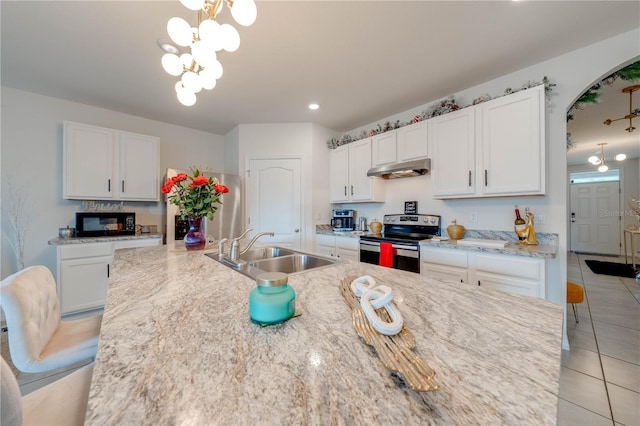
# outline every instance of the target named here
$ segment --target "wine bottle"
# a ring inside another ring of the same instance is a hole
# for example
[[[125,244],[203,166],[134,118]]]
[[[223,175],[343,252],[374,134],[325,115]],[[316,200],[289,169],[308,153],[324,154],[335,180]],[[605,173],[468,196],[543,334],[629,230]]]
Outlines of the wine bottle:
[[[514,221],[516,234],[518,235],[519,240],[523,240],[526,238],[525,237],[521,235],[524,230],[526,226],[526,224],[525,220],[521,218],[520,212],[517,205],[515,205],[515,211],[516,217],[515,221]]]

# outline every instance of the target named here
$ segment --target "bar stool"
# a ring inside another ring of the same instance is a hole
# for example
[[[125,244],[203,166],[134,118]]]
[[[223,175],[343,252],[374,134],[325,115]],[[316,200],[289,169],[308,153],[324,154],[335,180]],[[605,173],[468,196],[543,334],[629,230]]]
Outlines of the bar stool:
[[[576,304],[584,302],[584,291],[583,287],[575,283],[571,282],[567,282],[567,294],[566,303],[571,303],[576,321],[578,324],[579,319],[576,307]]]

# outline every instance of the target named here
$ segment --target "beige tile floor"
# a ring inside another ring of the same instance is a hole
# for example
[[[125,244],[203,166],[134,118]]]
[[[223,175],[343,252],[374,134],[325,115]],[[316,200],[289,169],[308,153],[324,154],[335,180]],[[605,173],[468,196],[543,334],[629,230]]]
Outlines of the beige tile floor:
[[[585,292],[585,301],[578,305],[579,324],[575,321],[571,307],[567,305],[567,333],[571,351],[563,351],[560,381],[558,425],[582,426],[587,425],[640,426],[640,287],[634,279],[594,274],[583,261],[589,259],[624,262],[624,258],[568,253],[568,280],[584,286]]]

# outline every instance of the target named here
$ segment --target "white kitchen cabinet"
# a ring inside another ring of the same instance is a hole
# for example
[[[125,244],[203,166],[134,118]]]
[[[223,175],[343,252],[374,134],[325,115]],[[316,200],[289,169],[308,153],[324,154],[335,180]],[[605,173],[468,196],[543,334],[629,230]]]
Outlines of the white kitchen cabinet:
[[[474,196],[476,194],[475,187],[476,155],[475,112],[474,107],[470,107],[430,119],[428,128],[432,154],[431,171],[432,193],[435,198],[450,198]]]
[[[479,104],[482,124],[482,172],[484,176],[482,188],[483,195],[492,196],[517,195],[545,195],[545,130],[544,85]]]
[[[389,131],[384,133],[376,135],[371,138],[372,142],[372,166],[375,167],[387,164],[392,164],[398,162],[397,149],[396,131]]]
[[[429,139],[432,150],[432,189],[434,198],[444,199],[453,198],[470,198],[504,196],[545,195],[545,147],[544,86],[538,86],[429,120]]]
[[[57,245],[57,277],[56,282],[60,308],[62,315],[100,308],[104,306],[108,287],[114,249],[122,248],[139,247],[161,245],[161,238],[148,239],[129,240],[61,245]]]
[[[331,202],[335,203],[344,202],[377,202],[384,201],[384,188],[382,179],[368,177],[367,173],[371,166],[371,139],[369,138],[338,147],[330,152],[330,171],[329,175]]]
[[[157,201],[159,197],[159,179],[160,175],[159,164],[159,138],[126,132],[118,132],[119,166],[118,198],[122,200],[134,200]]]
[[[397,158],[400,162],[420,159],[428,157],[428,121],[425,121],[413,124],[397,129],[396,133],[397,145]]]
[[[334,236],[330,235],[316,234],[316,247],[315,252],[321,255],[329,257],[335,257],[346,260],[359,262],[359,238]]]
[[[65,121],[63,143],[63,199],[102,200],[159,201],[160,172],[159,165],[159,139],[155,137]]]
[[[468,283],[475,286],[542,298],[546,298],[546,259],[502,254],[492,254],[481,252],[469,252],[460,250],[421,246],[421,274],[433,278]]]

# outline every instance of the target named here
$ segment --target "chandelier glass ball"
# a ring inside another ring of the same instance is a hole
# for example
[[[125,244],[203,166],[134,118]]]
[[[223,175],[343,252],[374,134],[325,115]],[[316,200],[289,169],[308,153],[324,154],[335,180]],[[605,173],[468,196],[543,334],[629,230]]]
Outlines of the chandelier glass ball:
[[[175,87],[178,101],[187,107],[196,104],[196,96],[202,89],[209,90],[214,88],[218,79],[223,75],[222,65],[218,59],[216,52],[223,50],[230,52],[236,51],[240,45],[240,36],[236,28],[229,23],[220,24],[216,19],[225,2],[229,8],[233,18],[240,26],[250,26],[255,22],[257,15],[257,8],[254,0],[179,0],[188,9],[199,12],[197,26],[193,27],[184,19],[179,17],[172,17],[167,23],[167,32],[173,42],[182,47],[189,48],[189,53],[183,53],[179,55],[168,53],[163,56],[161,61],[163,69],[169,74],[180,78]]]

